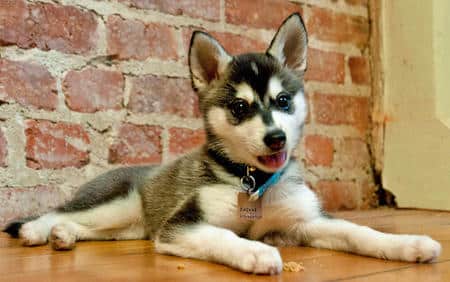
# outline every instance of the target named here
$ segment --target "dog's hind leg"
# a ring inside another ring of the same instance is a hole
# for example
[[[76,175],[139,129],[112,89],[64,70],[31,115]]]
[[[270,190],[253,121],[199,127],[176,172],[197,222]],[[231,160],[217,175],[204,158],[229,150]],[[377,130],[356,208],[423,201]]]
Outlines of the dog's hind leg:
[[[135,225],[121,228],[106,230],[97,230],[69,221],[55,225],[52,229],[49,236],[49,241],[53,249],[58,250],[69,250],[75,247],[76,241],[89,240],[125,240],[144,239],[147,237],[143,225]]]
[[[47,214],[33,220],[22,222],[14,222],[9,225],[4,231],[10,233],[14,237],[21,238],[24,245],[29,246],[43,245],[47,243],[49,234],[52,227],[57,224],[60,218],[54,214]],[[16,230],[15,229],[13,233],[9,231],[12,230],[12,226],[14,226]]]
[[[143,222],[143,218],[142,205],[139,193],[135,189],[125,197],[118,198],[112,201],[93,208],[74,212],[69,212],[57,211],[42,216],[35,220],[23,224],[19,231],[19,236],[23,241],[24,244],[29,246],[45,244],[49,240],[53,248],[59,250],[70,249],[74,247],[76,241],[85,240],[118,240],[141,239],[147,238]]]
[[[50,238],[54,247],[58,249],[70,249],[76,240],[85,240],[138,239],[146,237],[143,222],[142,202],[138,187],[150,173],[150,167],[131,167],[113,170],[98,177],[82,186],[71,201],[49,213],[34,219],[27,219],[14,222],[7,226],[4,231],[15,237],[23,238],[23,243],[28,246],[45,244]]]
[[[53,248],[59,250],[70,249],[74,246],[76,241],[89,240],[122,240],[143,239],[147,237],[144,225],[142,205],[139,193],[133,190],[126,198],[119,198],[109,203],[104,204],[95,208],[83,211],[61,214],[62,220],[52,227],[49,238],[51,244]]]

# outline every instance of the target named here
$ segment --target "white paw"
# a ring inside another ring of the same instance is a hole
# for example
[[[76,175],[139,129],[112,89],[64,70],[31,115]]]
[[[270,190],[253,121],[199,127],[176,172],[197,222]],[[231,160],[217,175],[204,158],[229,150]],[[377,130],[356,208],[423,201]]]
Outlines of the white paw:
[[[50,236],[49,238],[52,248],[56,250],[69,250],[74,248],[75,247],[76,237],[74,232],[72,232],[71,228],[68,226],[64,224],[59,224],[54,226],[51,230]]]
[[[427,236],[418,236],[412,235],[414,236],[408,236],[405,240],[405,244],[402,249],[402,256],[405,261],[414,262],[421,262],[426,263],[434,261],[441,253],[441,245],[436,241]]]
[[[27,246],[31,246],[42,245],[47,243],[48,231],[46,227],[35,221],[31,221],[26,223],[22,225],[19,232],[19,236],[22,240],[23,244]]]
[[[258,274],[268,274],[272,275],[277,274],[281,272],[283,267],[282,260],[280,256],[279,251],[275,248],[259,242],[250,242],[249,246],[246,249],[245,247],[240,250],[237,260],[238,261],[237,266],[241,271],[248,272]]]

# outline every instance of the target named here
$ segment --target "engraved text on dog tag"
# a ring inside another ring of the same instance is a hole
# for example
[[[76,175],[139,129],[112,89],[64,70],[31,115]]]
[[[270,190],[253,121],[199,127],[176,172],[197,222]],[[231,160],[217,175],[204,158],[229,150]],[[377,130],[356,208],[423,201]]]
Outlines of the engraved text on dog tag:
[[[243,192],[239,192],[238,195],[238,208],[239,218],[252,220],[256,220],[261,218],[262,216],[262,201],[260,197],[258,200],[252,201],[249,200],[249,196],[247,193]]]

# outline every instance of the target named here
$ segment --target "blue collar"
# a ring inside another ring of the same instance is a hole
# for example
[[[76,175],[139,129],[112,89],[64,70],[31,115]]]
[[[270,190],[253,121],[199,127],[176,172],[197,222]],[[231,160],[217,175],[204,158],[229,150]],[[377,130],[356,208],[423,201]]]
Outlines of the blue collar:
[[[285,173],[286,168],[281,170],[274,173],[267,173],[258,169],[250,173],[250,175],[254,182],[251,191],[248,191],[252,200],[256,200],[262,196],[267,189],[279,182],[280,178]],[[232,161],[227,157],[218,151],[211,148],[205,147],[206,153],[213,160],[218,164],[222,166],[227,172],[238,177],[242,180],[248,173],[247,171],[248,167],[246,164],[240,163],[236,163]]]
[[[278,183],[282,175],[284,174],[285,170],[285,169],[278,171],[271,176],[265,183],[258,187],[256,191],[251,193],[249,199],[252,201],[254,201],[263,196],[264,192],[269,188],[274,185]]]

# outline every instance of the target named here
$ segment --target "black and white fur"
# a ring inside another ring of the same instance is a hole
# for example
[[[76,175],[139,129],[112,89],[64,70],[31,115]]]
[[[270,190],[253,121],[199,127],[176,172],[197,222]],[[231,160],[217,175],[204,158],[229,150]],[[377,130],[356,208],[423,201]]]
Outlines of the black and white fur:
[[[192,85],[198,93],[207,136],[207,144],[167,165],[159,167],[132,167],[113,170],[83,185],[71,201],[49,213],[36,218],[23,219],[10,224],[4,231],[22,239],[24,244],[29,246],[50,243],[56,249],[72,249],[78,240],[110,240],[147,239],[154,240],[156,252],[222,263],[245,272],[264,274],[276,274],[282,272],[282,259],[275,245],[300,245],[337,250],[385,259],[415,262],[431,262],[440,255],[441,245],[427,236],[386,234],[339,219],[333,219],[323,214],[318,197],[305,185],[296,163],[290,157],[300,137],[307,111],[304,95],[303,79],[307,63],[307,36],[304,24],[299,14],[293,14],[282,24],[266,53],[256,53],[230,56],[213,37],[203,32],[196,32],[192,35],[189,57]],[[237,210],[237,194],[241,191],[240,178],[245,174],[246,166],[256,167],[256,171],[252,173],[259,185],[263,183],[278,169],[286,170],[279,181],[262,196],[263,218],[253,221],[239,218]],[[288,161],[276,169],[264,165],[259,158],[285,150]],[[284,139],[275,150],[264,140],[273,131],[284,135]],[[288,107],[282,107],[279,97],[280,93],[288,96]]]

